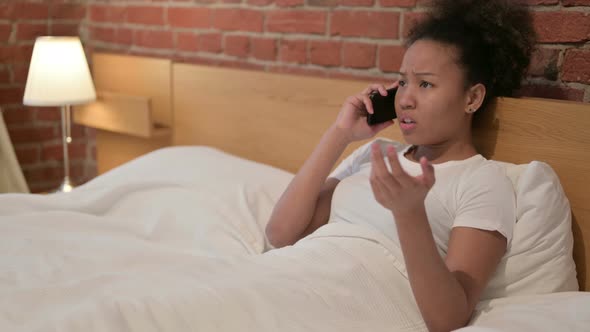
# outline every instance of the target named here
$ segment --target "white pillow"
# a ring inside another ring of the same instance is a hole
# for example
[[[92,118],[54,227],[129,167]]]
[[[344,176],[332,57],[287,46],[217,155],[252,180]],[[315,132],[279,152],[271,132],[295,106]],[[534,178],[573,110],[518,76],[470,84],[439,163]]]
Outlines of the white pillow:
[[[482,296],[482,300],[507,296],[541,294],[565,291],[578,291],[578,286],[572,252],[573,248],[573,239],[570,206],[557,176],[548,164],[536,160],[526,165],[517,165],[498,162],[505,167],[507,175],[515,186],[517,222],[514,229],[513,238],[502,260]]]

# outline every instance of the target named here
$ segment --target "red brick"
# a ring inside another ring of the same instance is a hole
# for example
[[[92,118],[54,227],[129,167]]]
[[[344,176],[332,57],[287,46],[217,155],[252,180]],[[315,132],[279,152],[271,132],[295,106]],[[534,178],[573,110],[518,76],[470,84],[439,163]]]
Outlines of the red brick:
[[[30,20],[41,19],[45,19],[49,18],[49,8],[48,4],[44,3],[24,2],[18,2],[14,4],[12,13],[11,18],[16,19],[26,19]]]
[[[406,39],[414,25],[416,24],[422,20],[426,18],[426,13],[422,12],[407,12],[403,14],[404,16],[403,18],[404,20],[403,24],[402,37]]]
[[[199,37],[197,34],[189,32],[181,32],[177,33],[177,44],[176,49],[183,51],[198,51],[199,41]]]
[[[173,35],[171,31],[140,30],[136,30],[134,36],[134,44],[140,46],[148,48],[165,49],[172,49],[174,45],[173,44]]]
[[[340,4],[346,6],[373,6],[375,2],[375,0],[340,0]]]
[[[281,40],[280,45],[279,57],[280,61],[284,62],[297,63],[306,63],[307,59],[307,42],[304,40]]]
[[[200,28],[209,28],[211,25],[211,17],[212,11],[208,8],[168,8],[168,24],[173,27]]]
[[[590,13],[576,12],[571,12],[535,12],[533,16],[535,29],[538,34],[538,40],[542,43],[555,43],[584,42],[590,40]]]
[[[129,6],[127,9],[126,21],[130,23],[138,24],[151,25],[164,25],[164,10],[162,7],[150,6]]]
[[[18,104],[22,103],[23,97],[24,89],[19,87],[0,87],[0,105],[11,104]]]
[[[80,4],[59,3],[51,4],[50,10],[50,14],[51,18],[56,19],[61,19],[82,20],[86,15],[86,10],[87,6]]]
[[[272,4],[276,0],[247,0],[247,4],[249,5],[258,6],[264,6]]]
[[[11,82],[10,71],[5,67],[0,67],[0,84],[7,84]]]
[[[60,182],[56,179],[51,182],[53,183],[41,182],[43,183],[35,182],[31,182],[27,179],[26,180],[30,182],[28,183],[28,184],[30,192],[36,194],[46,194],[52,192],[58,188]],[[26,179],[26,175],[25,173],[25,177]]]
[[[77,36],[80,34],[79,31],[79,24],[77,23],[52,23],[50,26],[50,34],[54,36]]]
[[[340,0],[308,0],[308,4],[309,6],[326,7],[335,7],[339,5],[340,4]]]
[[[276,0],[276,5],[283,8],[286,7],[292,7],[301,6],[305,4],[305,1],[303,0]]]
[[[126,7],[113,6],[107,5],[91,5],[90,10],[90,20],[94,22],[103,22],[122,23],[125,21],[126,11]]]
[[[590,50],[571,49],[571,50],[566,51],[563,63],[562,70],[562,75],[561,80],[568,82],[576,82],[586,84],[590,84]]]
[[[561,50],[557,49],[550,49],[542,48],[535,51],[532,57],[528,72],[529,75],[539,77],[544,77],[551,80],[556,80],[558,75],[558,71],[557,64],[559,56]]]
[[[16,28],[16,37],[19,41],[30,40],[35,40],[39,36],[45,36],[49,34],[49,28],[47,23],[17,23]]]
[[[532,6],[545,5],[554,5],[559,3],[559,0],[515,0],[516,3]]]
[[[2,113],[4,120],[8,125],[13,124],[17,124],[32,123],[37,110],[29,107],[21,108],[19,107],[17,108],[2,109]]]
[[[52,139],[58,138],[59,136],[53,125],[48,126],[27,127],[23,128],[8,128],[9,134],[13,143],[14,144],[39,142],[46,141]]]
[[[218,53],[222,51],[222,38],[221,34],[217,33],[208,33],[206,34],[201,34],[199,37],[199,50],[201,51],[213,53]]]
[[[251,53],[254,58],[261,60],[276,60],[277,54],[277,40],[270,38],[260,38],[256,37],[251,39]]]
[[[73,138],[73,142],[79,144],[80,142],[85,143],[82,139],[86,137],[86,127],[81,125],[75,124],[73,124],[71,128],[71,137]]]
[[[341,51],[342,43],[338,41],[331,41],[311,41],[310,46],[310,63],[325,66],[339,66],[341,62]]]
[[[0,24],[0,42],[8,42],[12,31],[12,24]]]
[[[13,80],[12,83],[25,85],[26,83],[27,77],[28,75],[29,63],[26,63],[22,62],[24,63],[12,64],[12,76]]]
[[[114,42],[115,38],[115,31],[113,28],[107,27],[90,27],[89,29],[90,35],[92,40],[96,41],[109,42]]]
[[[0,3],[0,19],[11,19],[12,17],[13,8],[13,4],[5,2],[4,3]]]
[[[43,121],[56,122],[61,121],[61,109],[58,107],[42,107],[37,110],[35,118],[38,121]]]
[[[32,53],[33,45],[0,45],[0,62],[6,63],[11,62],[9,63],[30,62]]]
[[[263,32],[264,16],[262,12],[256,10],[225,8],[217,8],[215,12],[213,23],[213,27],[222,30],[233,30],[244,31]]]
[[[24,165],[29,165],[38,163],[40,159],[39,156],[40,155],[38,146],[30,146],[26,147],[15,147],[15,153],[19,162],[19,164]]]
[[[583,101],[584,95],[584,90],[561,86],[535,85],[526,85],[521,88],[516,94],[517,98],[518,97],[524,96],[529,97],[543,98],[554,99],[576,101]]]
[[[225,51],[224,53],[232,56],[243,57],[247,57],[250,49],[249,37],[245,36],[230,36],[225,36]]]
[[[399,38],[399,21],[400,17],[399,13],[391,12],[361,11],[337,11],[332,14],[331,27],[331,34],[335,35],[378,38]]]
[[[271,32],[305,33],[324,34],[326,29],[326,13],[318,11],[294,10],[280,10],[267,13],[267,30]]]
[[[376,46],[369,44],[353,42],[343,43],[342,53],[343,51],[342,60],[342,65],[346,67],[359,68],[365,69],[375,67],[376,59]]]
[[[416,0],[379,0],[379,2],[380,6],[385,7],[394,7],[411,8],[416,6]]]
[[[379,63],[378,65],[381,70],[385,72],[399,72],[405,51],[405,47],[394,45],[389,46],[383,45],[379,47],[378,51],[379,53]]]
[[[35,183],[54,180],[57,183],[48,187],[54,189],[57,185],[63,178],[64,174],[63,170],[63,166],[52,166],[44,165],[38,168],[35,164],[35,168],[31,168],[23,167],[23,173],[28,182]],[[31,187],[31,191],[35,192],[36,186],[40,186],[40,187],[45,188],[45,186],[41,186],[37,184]]]
[[[590,6],[590,0],[561,0],[563,6],[569,7],[570,6]]]
[[[133,30],[126,28],[117,28],[115,31],[115,43],[120,44],[127,45],[131,45],[133,42]]]
[[[52,160],[63,161],[63,147],[61,143],[57,143],[55,144],[49,144],[42,147],[41,152],[41,160],[46,161]],[[72,143],[68,144],[68,155],[70,159],[84,159],[86,156],[86,142],[77,142],[73,141]]]

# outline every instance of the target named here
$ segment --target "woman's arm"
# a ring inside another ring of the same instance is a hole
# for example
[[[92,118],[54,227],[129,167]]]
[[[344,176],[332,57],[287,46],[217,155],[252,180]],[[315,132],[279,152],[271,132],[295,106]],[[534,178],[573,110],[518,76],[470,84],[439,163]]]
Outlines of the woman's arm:
[[[457,227],[452,230],[448,253],[444,261],[440,255],[436,247],[425,212],[411,217],[396,219],[396,223],[399,237],[411,286],[417,303],[426,324],[430,331],[451,331],[465,326],[468,322],[484,288],[495,270],[506,250],[506,239],[501,233],[465,227]]]
[[[444,261],[437,249],[427,217],[424,201],[428,192],[435,182],[434,170],[425,158],[420,161],[423,174],[417,177],[411,177],[402,169],[396,152],[390,148],[387,154],[391,167],[391,172],[388,171],[379,147],[374,145],[371,156],[372,165],[371,185],[377,201],[393,213],[409,279],[415,298],[424,320],[430,331],[449,331],[465,326],[468,322],[484,288],[494,272],[506,250],[506,238],[498,232],[481,230],[467,227],[456,227],[452,229],[447,255]]]
[[[383,85],[375,84],[368,87],[362,92],[346,99],[335,122],[322,137],[319,143],[293,179],[275,206],[265,230],[269,242],[276,247],[281,247],[292,244],[321,226],[327,223],[330,211],[331,200],[334,189],[338,183],[337,179],[326,179],[330,171],[349,143],[373,137],[380,131],[392,125],[392,121],[370,126],[366,123],[366,115],[373,112],[369,94],[373,91],[379,91],[383,96],[387,95],[386,89]],[[397,86],[396,82],[389,88]]]
[[[347,146],[349,141],[347,136],[343,130],[333,125],[324,135],[320,142],[290,183],[275,206],[266,229],[266,234],[271,244],[275,247],[280,247],[291,245],[301,238],[318,228],[327,222],[332,194],[338,182],[336,179],[326,179],[333,166]]]

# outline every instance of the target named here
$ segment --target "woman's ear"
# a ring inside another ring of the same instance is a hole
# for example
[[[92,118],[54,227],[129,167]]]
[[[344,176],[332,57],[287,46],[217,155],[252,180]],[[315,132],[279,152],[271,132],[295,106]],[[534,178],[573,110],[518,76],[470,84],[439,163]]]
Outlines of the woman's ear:
[[[473,113],[477,111],[481,106],[484,100],[486,93],[486,89],[484,85],[480,83],[471,86],[467,92],[467,102],[465,112],[468,113]]]

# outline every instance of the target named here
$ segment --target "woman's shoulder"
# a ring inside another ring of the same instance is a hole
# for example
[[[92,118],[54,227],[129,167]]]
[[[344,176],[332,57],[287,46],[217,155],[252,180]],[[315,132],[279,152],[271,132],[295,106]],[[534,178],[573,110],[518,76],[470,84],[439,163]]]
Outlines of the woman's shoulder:
[[[492,160],[481,158],[478,163],[474,163],[466,170],[466,174],[462,178],[464,184],[469,186],[478,185],[489,187],[501,188],[502,190],[513,191],[513,187],[512,182],[507,174],[506,167],[503,163]]]

